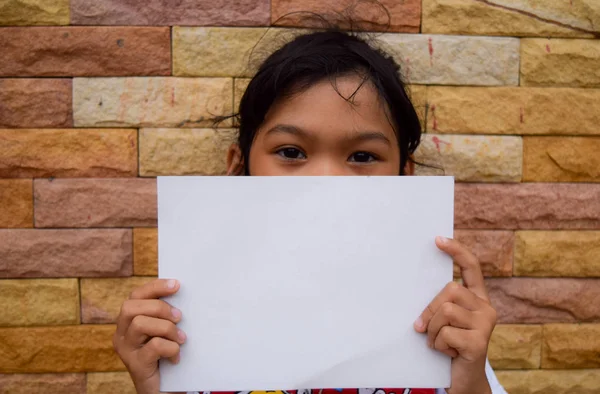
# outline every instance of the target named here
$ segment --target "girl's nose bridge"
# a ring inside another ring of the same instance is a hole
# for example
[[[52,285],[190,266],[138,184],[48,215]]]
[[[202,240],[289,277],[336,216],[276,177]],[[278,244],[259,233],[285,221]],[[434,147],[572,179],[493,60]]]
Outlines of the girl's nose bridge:
[[[345,164],[346,163],[331,157],[321,158],[314,161],[311,170],[311,175],[316,176],[331,176],[346,175],[347,171]]]

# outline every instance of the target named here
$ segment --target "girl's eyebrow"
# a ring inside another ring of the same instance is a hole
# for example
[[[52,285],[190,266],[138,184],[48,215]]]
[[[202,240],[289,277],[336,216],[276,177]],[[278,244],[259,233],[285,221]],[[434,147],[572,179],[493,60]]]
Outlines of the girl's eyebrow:
[[[346,139],[350,141],[369,141],[376,140],[384,142],[387,145],[391,146],[391,142],[389,138],[382,132],[376,131],[357,131],[347,136]],[[306,138],[310,138],[311,134],[298,127],[291,125],[281,124],[277,124],[268,130],[265,134],[282,133],[291,134],[299,137]]]

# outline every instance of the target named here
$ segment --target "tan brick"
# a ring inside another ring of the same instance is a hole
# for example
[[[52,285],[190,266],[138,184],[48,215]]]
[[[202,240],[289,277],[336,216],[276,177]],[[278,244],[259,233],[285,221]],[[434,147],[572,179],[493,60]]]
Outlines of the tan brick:
[[[140,77],[138,78],[74,78],[73,83],[73,115],[76,127],[201,127],[213,125],[216,116],[231,115],[233,100],[233,83],[231,78],[195,78]],[[231,127],[231,121],[225,121],[219,125],[223,127]]]
[[[158,236],[156,228],[137,228],[133,230],[133,238],[134,260],[133,267],[134,275],[139,276],[158,276]]]
[[[0,76],[92,76],[171,75],[171,54],[170,31],[167,27],[14,27],[3,29],[0,39],[0,45],[3,49],[3,60],[0,64]]]
[[[99,179],[56,179],[52,180],[38,179],[34,180],[35,216],[35,227],[135,227],[156,226],[157,208],[155,179],[127,178]]]
[[[129,276],[132,272],[132,239],[131,230],[127,229],[56,230],[36,230],[0,230],[0,261],[0,277],[8,278],[55,277]]]
[[[107,372],[103,373],[87,373],[87,394],[112,394],[116,393],[123,394],[136,394],[136,391],[130,376],[128,372]]]
[[[66,393],[73,394],[86,394],[86,379],[85,374],[0,374],[0,394],[29,394],[33,393],[54,394],[62,394]]]
[[[518,231],[516,237],[514,259],[514,275],[521,276],[564,277],[600,277],[600,231]]]
[[[416,165],[416,175],[453,175],[457,181],[474,182],[520,182],[522,174],[523,150],[523,143],[521,137],[491,136],[472,136],[424,134],[415,155],[415,160],[428,166]]]
[[[122,371],[126,369],[113,349],[112,339],[115,329],[114,325],[76,325],[78,326],[15,328],[0,328],[0,355],[0,373],[45,373]]]
[[[600,182],[600,137],[524,137],[523,180],[529,182]]]
[[[0,2],[0,25],[69,25],[69,12],[70,0],[55,0],[51,1],[43,0],[14,0]]]
[[[600,111],[591,110],[600,102],[600,89],[550,88],[526,88],[500,87],[492,88],[470,87],[429,87],[427,93],[429,107],[427,130],[434,133],[501,134],[564,134],[600,135]]]
[[[81,279],[81,295],[82,323],[98,324],[99,323],[115,323],[121,307],[124,301],[127,300],[131,292],[135,289],[155,279],[147,277],[132,277],[130,278],[111,278]]]
[[[493,276],[499,277],[511,276],[513,269],[513,250],[515,239],[513,231],[468,230],[455,230],[454,235],[456,239],[465,245],[479,260],[484,277]],[[454,268],[454,273],[455,277],[460,277],[460,272],[459,268],[455,263]]]
[[[239,107],[240,105],[241,99],[247,88],[251,79],[247,78],[235,78],[234,83],[234,111],[237,112],[239,111]]]
[[[17,79],[0,79],[0,128],[57,128],[73,126],[72,105],[72,81],[68,79],[33,79],[19,78]]]
[[[104,177],[137,176],[137,131],[124,129],[120,130],[104,129],[95,130],[91,129],[60,129],[56,130],[38,129],[16,129],[0,130],[0,139],[3,143],[0,147],[0,156],[3,160],[0,164],[0,177]]]
[[[551,324],[544,326],[543,333],[542,364],[542,368],[546,369],[575,368],[596,368],[600,367],[600,324]]]
[[[491,338],[488,349],[488,356],[490,363],[494,369],[536,369],[540,367],[541,355],[542,331],[542,326],[532,325],[497,325]]]
[[[20,180],[0,179],[0,227],[9,228],[20,228],[33,227],[33,191],[32,180],[26,179]]]
[[[141,129],[140,134],[140,151],[139,155],[140,169],[140,175],[145,176],[172,175],[224,175],[227,170],[226,160],[227,152],[231,144],[237,141],[237,131],[230,129]]]
[[[79,288],[77,279],[49,279],[19,280],[1,279],[0,284],[0,308],[3,312],[0,316],[0,326],[21,326],[66,325],[79,324]]]
[[[422,32],[440,34],[467,34],[501,36],[586,37],[592,37],[598,34],[596,26],[600,23],[600,6],[596,0],[565,1],[557,0],[501,0],[492,2],[465,0],[423,0],[423,13]]]
[[[521,74],[520,85],[525,86],[554,86],[600,88],[600,41],[585,39],[522,39],[521,44]],[[600,5],[598,11],[598,21],[600,21]]]
[[[542,394],[546,393],[559,394],[597,394],[600,390],[600,369],[590,369],[588,370],[540,370],[518,371],[496,371],[497,378],[507,392],[511,394]]]

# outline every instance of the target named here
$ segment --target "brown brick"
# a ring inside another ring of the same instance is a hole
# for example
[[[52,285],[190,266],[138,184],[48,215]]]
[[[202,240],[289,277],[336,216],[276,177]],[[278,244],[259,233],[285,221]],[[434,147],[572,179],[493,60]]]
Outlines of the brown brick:
[[[506,231],[455,230],[455,238],[467,246],[470,251],[474,253],[479,260],[483,272],[485,276],[511,276],[513,267],[513,258],[514,236],[513,232]],[[460,276],[460,271],[455,264],[455,276]]]
[[[36,230],[0,230],[0,261],[0,276],[5,278],[60,277],[128,276],[132,274],[132,240],[131,229],[57,230]]]
[[[41,128],[49,128],[72,127],[73,123],[72,110],[72,82],[68,79],[0,79],[0,127],[11,128],[22,128],[26,127]]]
[[[78,325],[76,326],[21,328],[0,328],[0,352],[3,356],[0,360],[0,373],[39,373],[94,372],[123,371],[125,368],[113,349],[112,339],[115,329],[114,325]]]
[[[133,267],[134,275],[139,276],[154,276],[158,275],[158,234],[156,228],[137,228],[133,230],[133,246],[134,254]]]
[[[600,182],[600,137],[524,137],[523,166],[523,181],[530,182]]]
[[[102,373],[87,373],[87,394],[112,394],[116,393],[123,394],[137,394],[129,373],[123,372],[104,372]]]
[[[33,393],[54,394],[86,394],[86,379],[85,374],[0,374],[0,394],[29,394]]]
[[[496,326],[490,341],[488,349],[488,356],[490,363],[494,369],[536,369],[540,367],[541,355],[542,331],[542,326],[532,325],[500,325]]]
[[[514,275],[518,276],[567,277],[600,277],[600,231],[521,231],[516,233]]]
[[[457,184],[455,191],[455,228],[484,229],[600,229],[600,184],[562,184],[534,183],[532,184]]]
[[[171,75],[171,52],[170,31],[167,27],[14,27],[3,29],[0,39],[0,45],[3,49],[4,60],[0,63],[0,76],[88,76]]]
[[[148,179],[132,178],[130,179],[56,179],[52,180],[40,179],[34,181],[35,219],[35,227],[135,227],[156,226],[157,211],[156,190],[156,179]]]
[[[65,325],[79,324],[79,287],[77,279],[50,279],[18,280],[2,279],[0,283],[0,308],[3,312],[0,316],[0,326]]]
[[[600,368],[600,324],[552,324],[544,326],[543,333],[542,364],[542,368],[547,369],[570,368]]]
[[[42,129],[0,129],[0,139],[3,143],[0,147],[0,156],[3,160],[0,164],[0,177],[110,177],[137,176],[137,131],[126,129],[119,130],[105,129],[94,130],[90,129],[60,129],[56,130]]]
[[[415,0],[396,1],[392,0],[380,0],[381,7],[371,2],[359,2],[348,0],[339,0],[327,2],[316,0],[272,0],[271,6],[272,12],[272,22],[279,25],[290,26],[323,27],[329,27],[323,22],[323,18],[330,22],[334,22],[345,28],[349,28],[349,21],[363,30],[373,31],[378,30],[415,33],[419,32],[421,13],[421,1]],[[389,12],[389,17],[385,11]]]
[[[81,295],[82,323],[90,323],[94,324],[103,323],[115,323],[121,307],[123,303],[134,289],[143,285],[155,279],[147,277],[133,277],[129,278],[109,278],[87,279],[81,279]]]
[[[511,394],[542,394],[546,393],[559,394],[597,394],[600,390],[600,369],[589,369],[587,370],[539,370],[517,371],[496,371],[497,378],[507,392]]]
[[[69,24],[69,0],[55,0],[51,1],[43,0],[14,0],[10,1],[4,1],[0,2],[0,25],[65,25]]]
[[[545,278],[499,278],[486,280],[487,288],[493,305],[496,309],[499,323],[541,323],[564,322],[589,322],[600,321],[600,279]]]
[[[20,228],[33,227],[33,189],[31,180],[18,180],[0,179],[0,228]]]

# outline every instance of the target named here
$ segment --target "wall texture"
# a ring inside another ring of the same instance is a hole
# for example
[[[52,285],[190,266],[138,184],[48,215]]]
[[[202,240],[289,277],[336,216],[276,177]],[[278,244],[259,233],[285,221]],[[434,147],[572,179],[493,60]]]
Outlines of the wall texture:
[[[122,364],[112,351],[111,338],[119,306],[131,290],[157,274],[155,175],[223,174],[225,149],[235,137],[234,125],[225,123],[217,130],[209,128],[211,115],[230,113],[252,74],[247,55],[272,23],[289,12],[342,10],[349,2],[308,0],[152,0],[0,0],[0,171],[0,393],[126,393],[134,391]],[[490,358],[509,393],[600,393],[600,39],[600,0],[381,0],[391,13],[390,29],[378,39],[402,63],[427,131],[418,159],[442,166],[459,181],[456,191],[456,237],[472,247],[480,257],[500,320],[490,347]],[[381,22],[381,11],[363,4],[356,12]],[[262,42],[277,40],[284,31],[273,27]],[[302,19],[286,18],[281,24],[302,28]],[[420,174],[437,172],[420,167]]]

